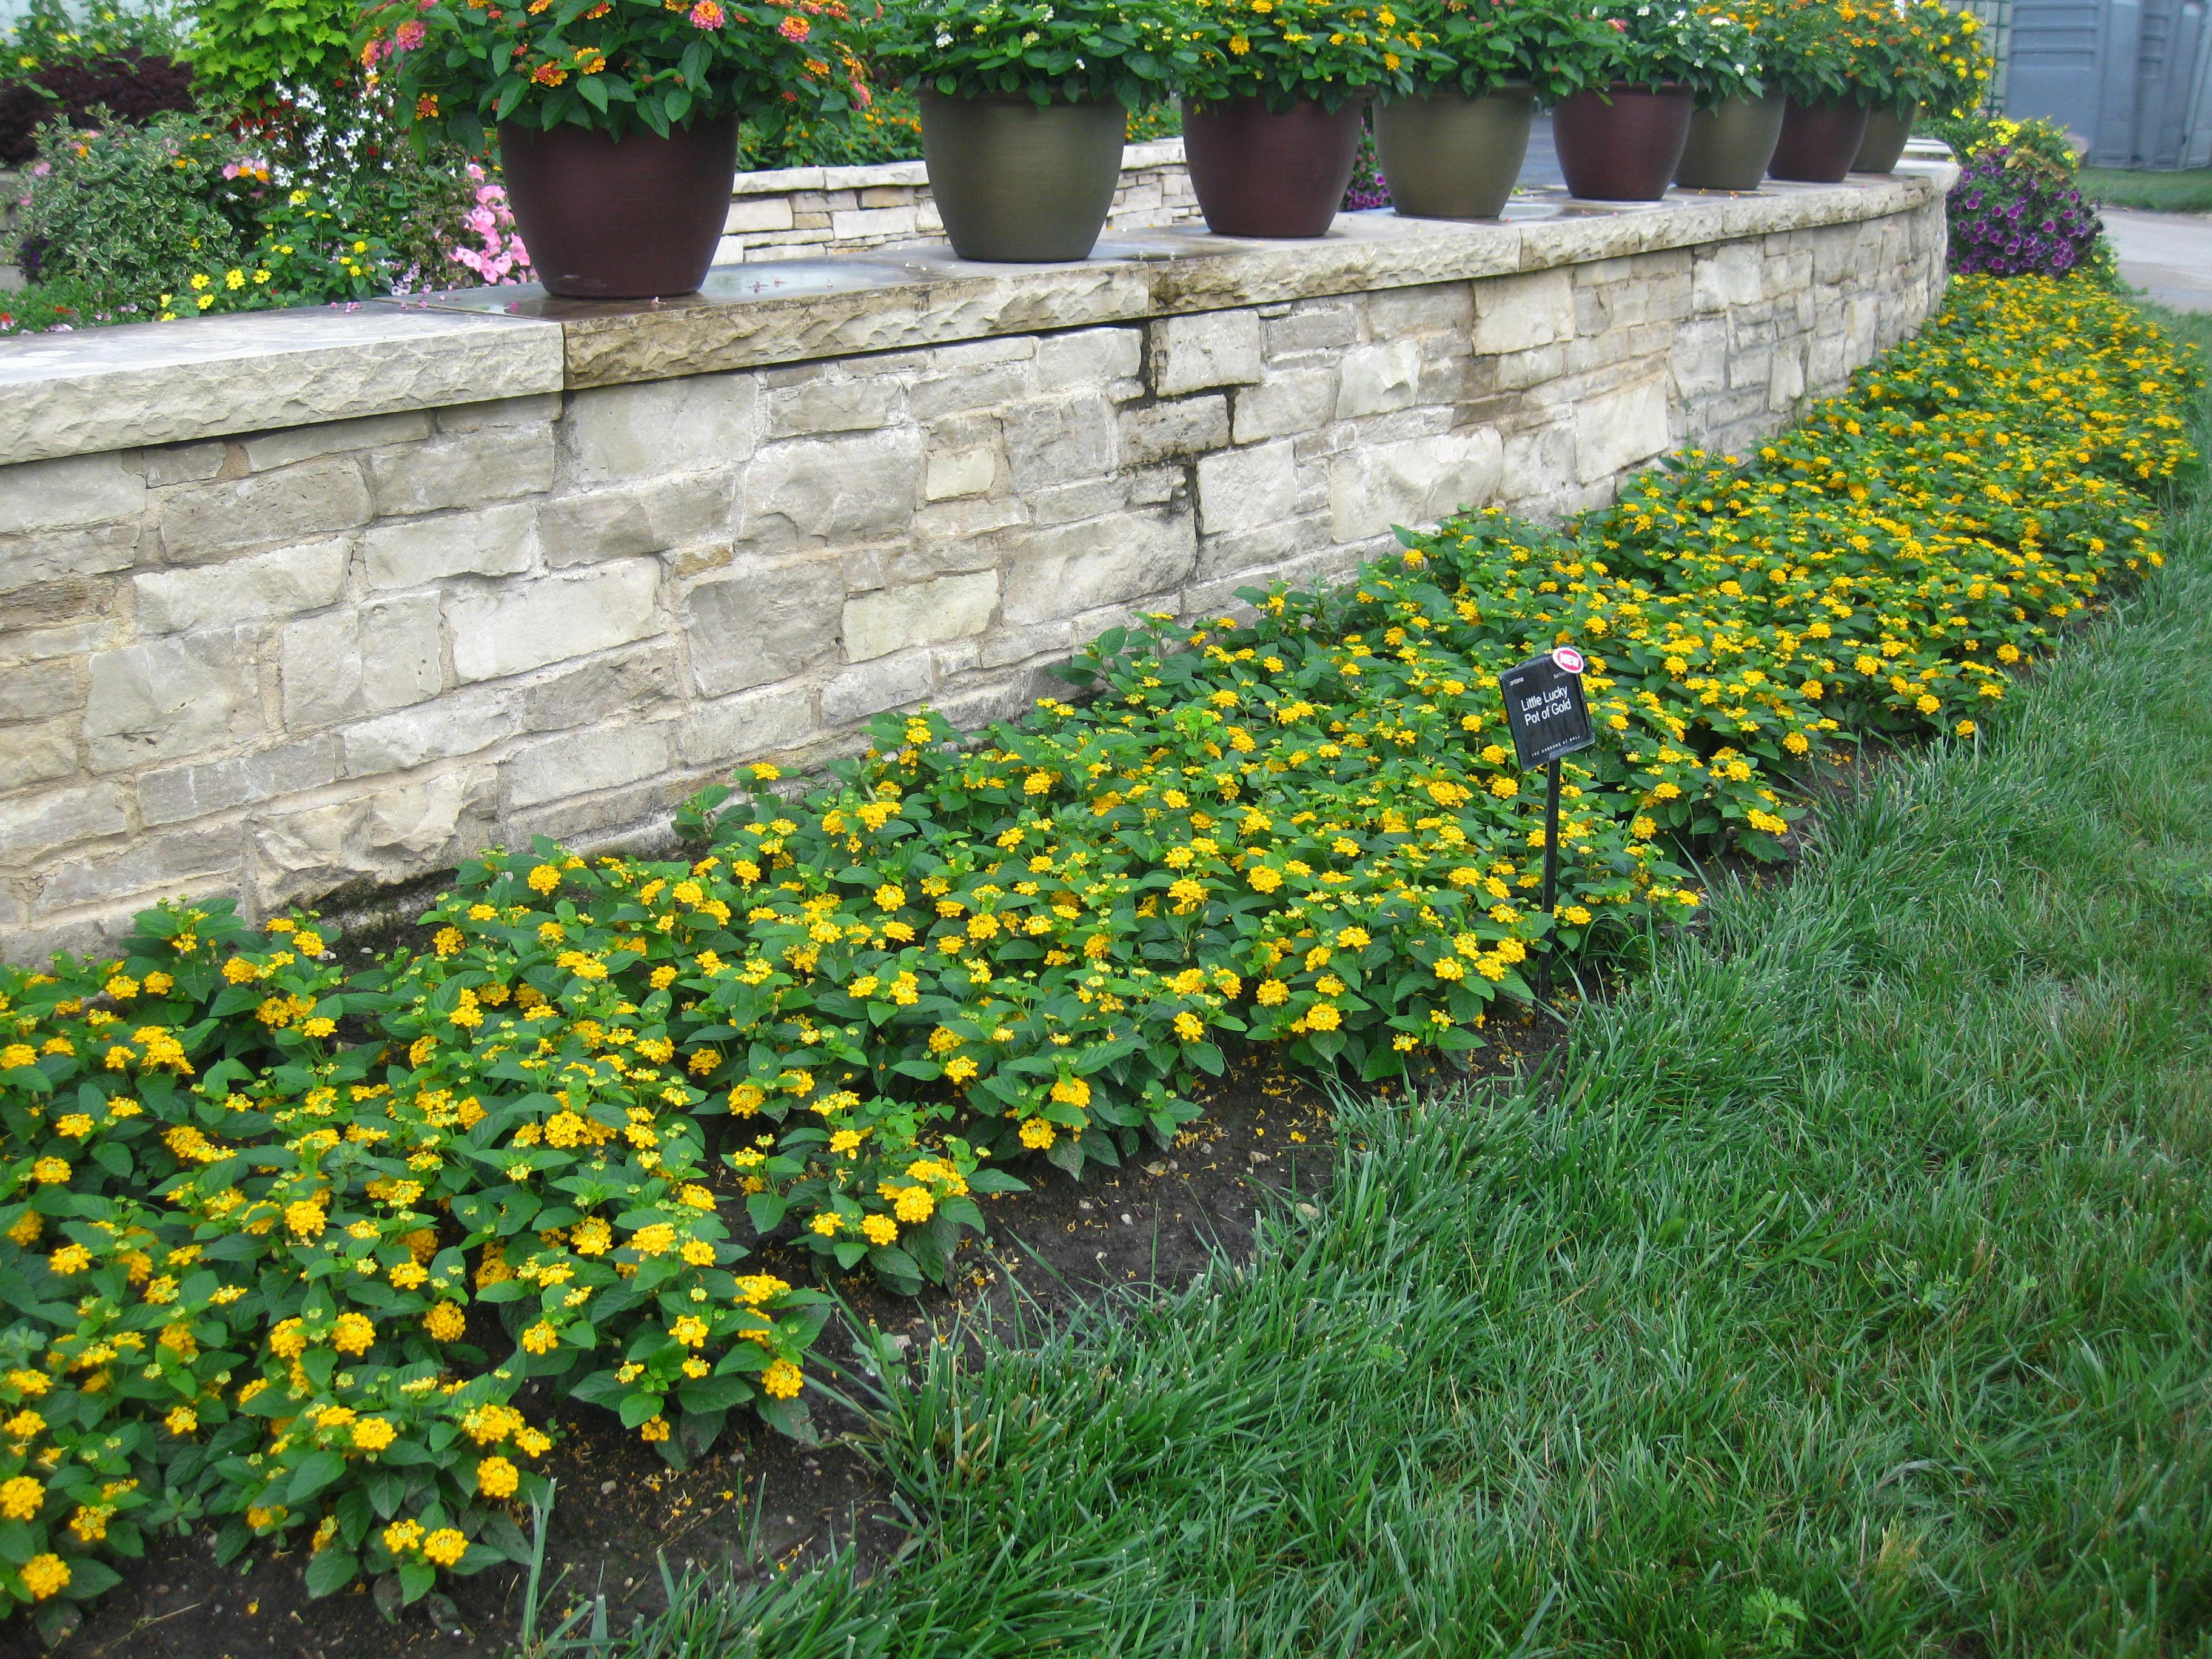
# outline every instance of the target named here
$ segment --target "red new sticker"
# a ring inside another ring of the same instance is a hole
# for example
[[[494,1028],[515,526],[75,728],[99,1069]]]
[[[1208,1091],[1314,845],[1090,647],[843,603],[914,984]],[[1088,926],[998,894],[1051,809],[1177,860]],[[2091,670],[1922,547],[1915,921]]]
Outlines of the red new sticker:
[[[1584,671],[1585,662],[1582,653],[1571,647],[1561,646],[1550,653],[1552,659],[1557,667],[1565,673],[1580,676]]]

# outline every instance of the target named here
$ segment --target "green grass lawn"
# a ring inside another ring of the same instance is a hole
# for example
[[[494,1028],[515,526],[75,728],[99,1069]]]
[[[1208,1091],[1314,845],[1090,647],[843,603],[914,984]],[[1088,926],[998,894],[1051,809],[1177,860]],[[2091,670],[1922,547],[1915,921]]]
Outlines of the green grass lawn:
[[[2212,168],[2161,173],[2118,169],[2084,167],[2079,176],[2079,188],[2093,200],[2111,206],[2172,212],[2212,213]]]
[[[920,1365],[890,1409],[880,1455],[924,1528],[902,1565],[865,1584],[833,1568],[744,1600],[700,1594],[632,1641],[650,1656],[1756,1654],[2170,1654],[2212,1652],[2212,498],[2202,490],[2170,538],[2171,568],[2019,690],[1984,738],[1883,765],[1784,886],[1717,893],[1707,939],[1662,947],[1655,970],[1578,1021],[1562,1066],[1535,1086],[1344,1105],[1339,1185],[1316,1219],[1285,1215],[1252,1266],[1224,1265],[1185,1296],[967,1367]]]

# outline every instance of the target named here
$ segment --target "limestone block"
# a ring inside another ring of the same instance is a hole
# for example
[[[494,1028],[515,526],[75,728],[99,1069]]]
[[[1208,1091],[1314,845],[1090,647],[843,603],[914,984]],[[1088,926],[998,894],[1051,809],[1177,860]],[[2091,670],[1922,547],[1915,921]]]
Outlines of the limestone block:
[[[0,860],[11,864],[66,849],[92,840],[122,833],[130,826],[125,794],[118,785],[106,782],[51,790],[0,800]]]
[[[1569,340],[1574,332],[1574,300],[1571,274],[1567,269],[1553,269],[1525,274],[1487,278],[1474,283],[1473,293],[1476,319],[1472,338],[1473,350],[1484,355],[1522,352]]]
[[[111,772],[186,757],[252,739],[261,732],[261,712],[250,630],[240,629],[170,636],[95,654],[88,663],[89,689],[83,727],[96,772]]]
[[[1383,343],[1352,348],[1343,353],[1334,413],[1337,419],[1346,419],[1409,407],[1414,401],[1421,363],[1420,347],[1413,338],[1398,338]]]
[[[127,568],[137,561],[144,537],[143,522],[134,520],[88,527],[40,532],[0,540],[0,593],[10,593],[52,582],[68,581]]]
[[[824,684],[821,694],[822,721],[827,728],[851,726],[884,710],[913,704],[927,697],[935,684],[930,653],[924,649],[876,659],[846,670]]]
[[[1271,569],[1334,545],[1334,538],[1326,514],[1314,514],[1278,520],[1235,534],[1206,536],[1193,576],[1200,584]]]
[[[928,455],[924,480],[924,499],[933,502],[987,493],[992,487],[998,473],[995,450],[987,445],[957,450],[934,450]]]
[[[536,677],[513,692],[523,731],[543,732],[633,720],[665,712],[684,701],[681,651],[673,637],[660,635],[630,649],[603,653],[562,670]]]
[[[1331,525],[1339,541],[1356,541],[1388,532],[1394,525],[1429,526],[1462,507],[1483,505],[1497,492],[1502,476],[1503,440],[1493,428],[1480,428],[1358,447],[1334,459],[1330,470]]]
[[[1575,410],[1577,472],[1583,483],[1595,483],[1661,453],[1669,446],[1668,409],[1665,384],[1651,378],[1605,395],[1580,401]]]
[[[594,388],[571,393],[562,423],[562,441],[568,458],[567,477],[575,484],[586,485],[739,465],[755,453],[757,389],[750,374],[720,374]]]
[[[143,510],[148,492],[144,477],[125,467],[123,455],[111,452],[0,466],[0,536],[87,526],[132,516]]]
[[[243,478],[184,485],[159,492],[161,545],[171,562],[203,562],[234,548],[304,542],[366,523],[371,515],[371,500],[358,459],[349,455],[328,457]]]
[[[1736,307],[1754,304],[1767,296],[1764,278],[1765,262],[1756,244],[1729,242],[1695,250],[1692,282],[1692,306],[1698,312],[1725,311]]]
[[[794,226],[792,202],[788,196],[757,196],[733,198],[725,216],[725,234],[788,231]]]
[[[1802,343],[1794,343],[1775,350],[1769,382],[1769,409],[1779,414],[1790,410],[1805,392],[1806,381],[1804,349]]]
[[[216,761],[185,764],[149,773],[138,781],[141,820],[149,827],[186,822],[241,805],[331,783],[341,775],[339,740],[327,732],[306,740]]]
[[[1163,397],[1257,381],[1262,378],[1261,321],[1255,311],[1240,309],[1167,318],[1152,324],[1152,376],[1154,392]]]
[[[1379,290],[1366,296],[1367,331],[1370,337],[1379,340],[1442,332],[1463,337],[1474,324],[1472,285],[1462,281]]]
[[[1008,558],[1000,614],[1007,623],[1018,626],[1049,622],[1097,608],[1170,592],[1188,579],[1195,561],[1195,529],[1189,514],[1170,504],[1044,530],[1027,538]],[[825,701],[824,721],[832,720]]]
[[[209,834],[198,827],[185,827],[156,833],[134,835],[120,851],[102,858],[74,858],[60,864],[39,888],[39,908],[49,911],[118,899],[206,890],[207,885],[234,886],[240,873],[240,853],[235,836]]]
[[[635,641],[654,630],[658,569],[653,561],[640,559],[599,567],[585,574],[546,578],[486,593],[449,597],[447,611],[455,672],[463,683],[499,678]]]
[[[786,686],[755,690],[696,706],[678,727],[678,748],[685,764],[695,769],[722,767],[802,743],[816,732],[811,695],[805,687]]]
[[[364,537],[364,564],[369,586],[380,589],[416,586],[463,575],[507,576],[531,568],[533,508],[526,503],[514,503],[427,518],[374,524]]]
[[[538,544],[548,568],[556,568],[660,552],[732,535],[736,521],[735,476],[726,471],[681,474],[550,499],[536,507]]]
[[[1141,467],[1224,447],[1230,442],[1230,420],[1226,397],[1218,393],[1158,404],[1122,412],[1120,417],[1122,456],[1127,465]]]
[[[998,602],[998,573],[985,571],[866,593],[847,600],[842,617],[847,659],[857,663],[884,656],[908,647],[979,635],[988,628]]]
[[[70,712],[82,706],[82,694],[73,664],[41,665],[23,665],[0,668],[0,721],[21,721]]]
[[[72,775],[80,769],[75,723],[57,720],[33,726],[15,726],[0,732],[0,793]]]
[[[791,440],[762,447],[744,476],[746,518],[753,537],[785,544],[860,536],[899,528],[910,520],[920,497],[922,441],[917,429],[902,427],[862,434]]]
[[[711,698],[764,684],[838,658],[845,592],[842,572],[832,560],[805,556],[777,563],[752,563],[731,579],[701,583],[692,589],[684,604],[683,627],[698,692]]]
[[[139,452],[148,486],[154,487],[210,479],[228,471],[232,476],[240,476],[246,470],[242,446],[221,441],[155,447]]]
[[[386,714],[345,729],[342,734],[343,769],[349,777],[362,777],[412,769],[427,763],[475,754],[514,736],[521,727],[515,699],[505,691],[474,690],[450,694]]]
[[[344,540],[330,540],[249,556],[217,565],[145,573],[134,578],[139,628],[145,634],[170,634],[319,609],[339,600],[344,591],[350,546]]]
[[[1143,343],[1141,331],[1134,327],[1082,330],[1039,338],[1036,354],[1036,382],[1039,391],[1046,393],[1070,392],[1135,377],[1140,373]]]
[[[1561,420],[1505,435],[1501,474],[1502,499],[1515,505],[1516,511],[1537,510],[1522,504],[1546,503],[1572,488],[1577,482],[1575,462],[1575,432],[1571,420]]]
[[[1677,392],[1685,398],[1694,398],[1723,389],[1727,383],[1728,357],[1728,324],[1723,317],[1681,323],[1674,331],[1673,368]]]
[[[327,455],[422,441],[431,434],[432,418],[428,410],[411,410],[270,431],[247,439],[241,446],[249,471],[262,471]]]
[[[283,631],[280,650],[283,722],[289,730],[302,730],[408,705],[436,695],[443,684],[438,600],[434,596],[419,595],[380,601],[293,623]]]
[[[489,838],[491,775],[489,769],[477,769],[380,788],[374,793],[331,805],[271,816],[255,826],[252,849],[255,890],[263,906],[276,906],[295,896],[322,891],[363,878],[389,882],[448,863]]]
[[[516,811],[555,799],[622,787],[659,775],[670,769],[672,726],[626,723],[617,728],[585,731],[532,744],[509,760],[504,769],[507,805]]]
[[[798,385],[771,390],[766,396],[765,437],[773,440],[804,435],[876,429],[888,423],[898,406],[899,386],[890,377],[832,379],[817,376]]]
[[[1266,356],[1270,363],[1292,355],[1329,350],[1354,343],[1360,336],[1360,315],[1357,302],[1346,299],[1309,300],[1292,304],[1282,315],[1267,318],[1263,325]]]
[[[551,487],[554,472],[554,432],[550,424],[520,428],[499,428],[441,437],[428,442],[372,452],[367,460],[378,515],[390,516],[481,506],[486,502],[542,493]]]
[[[1293,448],[1289,441],[1279,441],[1201,457],[1197,470],[1200,526],[1206,535],[1233,533],[1289,516],[1296,507],[1297,482]]]
[[[474,432],[495,427],[543,425],[558,422],[563,410],[562,393],[554,391],[443,405],[434,411],[437,429],[445,433]]]
[[[1291,370],[1270,370],[1260,382],[1234,392],[1234,441],[1241,445],[1317,430],[1331,418],[1337,395],[1336,373],[1328,367]]]
[[[897,237],[912,237],[918,234],[917,213],[912,205],[891,207],[831,210],[831,234],[839,241],[878,241]]]
[[[1002,411],[1012,489],[1023,496],[1052,485],[1103,477],[1115,472],[1121,463],[1115,410],[1108,399],[1093,390],[1012,404]]]

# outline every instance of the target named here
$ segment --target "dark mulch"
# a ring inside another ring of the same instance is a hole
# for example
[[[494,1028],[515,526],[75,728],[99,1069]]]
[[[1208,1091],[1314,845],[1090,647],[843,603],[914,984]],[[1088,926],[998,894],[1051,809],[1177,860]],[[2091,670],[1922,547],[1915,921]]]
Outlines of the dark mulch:
[[[1236,1261],[1249,1257],[1256,1218],[1270,1205],[1310,1205],[1324,1194],[1336,1150],[1325,1090],[1257,1054],[1247,1056],[1206,1102],[1206,1115],[1165,1149],[1148,1146],[1119,1170],[1093,1168],[1079,1183],[1036,1159],[1020,1171],[1034,1190],[987,1200],[990,1237],[963,1244],[951,1285],[912,1300],[890,1296],[860,1277],[836,1285],[857,1319],[919,1344],[989,1333],[1005,1341],[1030,1340],[1077,1306],[1120,1291],[1188,1285],[1217,1252]],[[547,1604],[554,1612],[603,1593],[614,1632],[665,1605],[662,1563],[676,1578],[709,1569],[740,1583],[767,1578],[850,1545],[864,1572],[884,1565],[907,1539],[888,1484],[860,1452],[860,1420],[830,1401],[815,1402],[823,1443],[807,1448],[754,1424],[690,1470],[675,1472],[606,1413],[580,1407],[554,1412],[562,1438],[545,1465],[559,1486],[547,1544]],[[161,1540],[60,1651],[68,1659],[394,1659],[400,1655],[495,1659],[515,1643],[526,1593],[517,1569],[489,1570],[387,1620],[366,1590],[310,1601],[301,1583],[304,1553],[258,1551],[224,1569],[211,1561],[211,1533]],[[1476,1074],[1504,1074],[1541,1060],[1563,1040],[1560,1022],[1543,1016],[1492,1028],[1493,1045],[1476,1055]],[[0,1659],[29,1659],[41,1649],[27,1620],[0,1626]],[[851,1334],[833,1322],[822,1346],[830,1361],[852,1359]],[[807,1263],[768,1249],[763,1262],[803,1283]]]

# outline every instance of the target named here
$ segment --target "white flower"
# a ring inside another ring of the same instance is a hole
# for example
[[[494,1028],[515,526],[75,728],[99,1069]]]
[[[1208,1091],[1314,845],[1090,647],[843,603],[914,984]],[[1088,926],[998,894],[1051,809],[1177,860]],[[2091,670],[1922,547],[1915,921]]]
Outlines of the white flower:
[[[953,43],[953,38],[949,33],[939,33],[935,39],[935,45],[940,49],[949,48]]]

